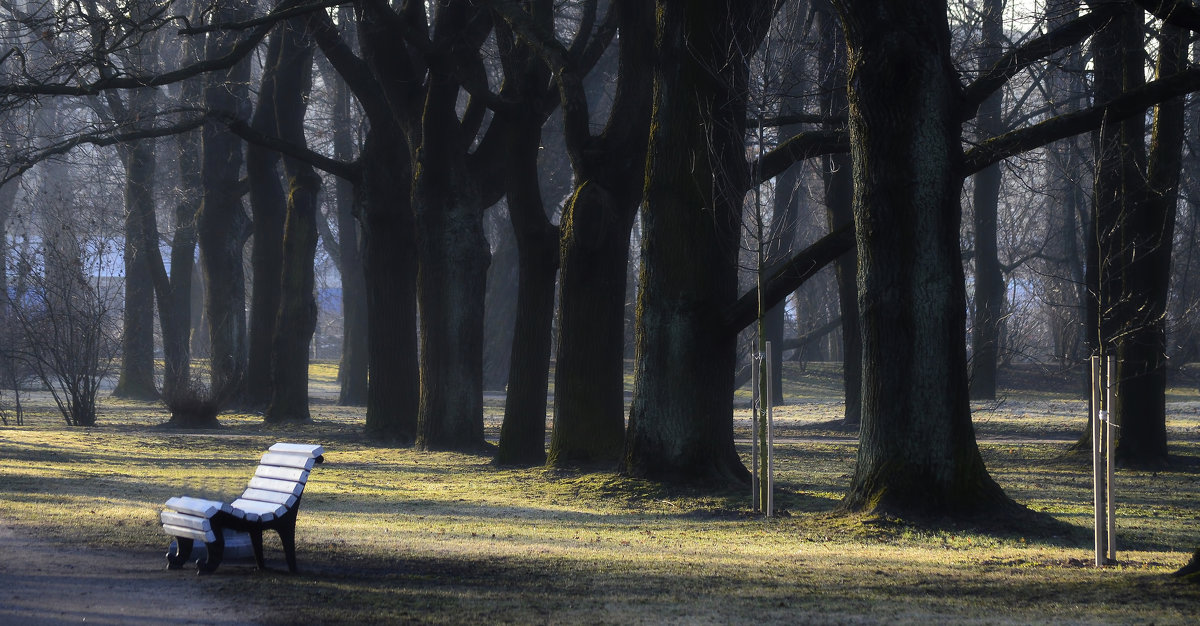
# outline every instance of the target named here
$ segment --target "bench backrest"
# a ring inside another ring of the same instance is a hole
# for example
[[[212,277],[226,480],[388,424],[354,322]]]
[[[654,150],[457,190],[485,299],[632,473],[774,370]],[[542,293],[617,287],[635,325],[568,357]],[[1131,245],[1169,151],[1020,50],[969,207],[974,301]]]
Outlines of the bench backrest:
[[[277,443],[264,454],[254,475],[241,497],[230,504],[234,515],[250,521],[268,522],[285,514],[298,500],[303,492],[309,473],[315,464],[323,461],[323,447],[318,445]]]

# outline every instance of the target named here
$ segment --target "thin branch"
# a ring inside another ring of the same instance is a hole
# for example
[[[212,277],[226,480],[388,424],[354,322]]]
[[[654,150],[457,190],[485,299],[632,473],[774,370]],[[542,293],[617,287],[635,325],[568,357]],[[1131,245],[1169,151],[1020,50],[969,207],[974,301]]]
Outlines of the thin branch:
[[[1115,17],[1130,10],[1129,5],[1122,3],[1108,3],[1093,7],[1091,12],[1075,19],[1046,34],[1011,50],[1000,58],[993,67],[965,88],[963,96],[964,102],[962,119],[972,119],[981,104],[992,94],[1018,73],[1034,63],[1058,51],[1081,42],[1101,28]]]

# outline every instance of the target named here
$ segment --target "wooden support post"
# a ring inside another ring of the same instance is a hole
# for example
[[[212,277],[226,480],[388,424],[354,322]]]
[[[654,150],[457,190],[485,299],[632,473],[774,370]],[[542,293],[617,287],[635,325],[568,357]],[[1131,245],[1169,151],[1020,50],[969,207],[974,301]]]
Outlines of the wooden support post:
[[[752,512],[758,513],[760,509],[759,479],[758,460],[759,451],[758,430],[760,385],[759,355],[753,353],[751,369],[752,403],[750,436],[752,447],[751,480],[752,498]]]
[[[1115,356],[1110,355],[1107,360],[1106,367],[1106,419],[1104,423],[1104,431],[1105,439],[1104,443],[1106,462],[1105,499],[1107,507],[1106,516],[1106,534],[1107,562],[1111,564],[1116,564],[1115,531],[1115,502],[1113,490],[1115,463],[1116,426],[1113,421],[1115,404],[1115,382],[1117,367]]]
[[[1091,417],[1092,427],[1091,431],[1092,437],[1094,496],[1094,529],[1095,565],[1099,567],[1104,565],[1107,552],[1106,539],[1107,535],[1105,515],[1107,511],[1104,500],[1104,486],[1106,473],[1102,460],[1103,445],[1102,424],[1105,411],[1101,404],[1103,397],[1101,393],[1102,375],[1100,357],[1094,356],[1090,359],[1091,375],[1092,413]]]
[[[771,367],[772,359],[772,343],[768,341],[765,345],[764,359],[766,364],[766,377],[767,383],[765,387],[766,445],[765,453],[767,462],[766,473],[766,504],[765,513],[767,517],[772,517],[774,508],[773,499],[773,407],[772,384],[773,379]]]

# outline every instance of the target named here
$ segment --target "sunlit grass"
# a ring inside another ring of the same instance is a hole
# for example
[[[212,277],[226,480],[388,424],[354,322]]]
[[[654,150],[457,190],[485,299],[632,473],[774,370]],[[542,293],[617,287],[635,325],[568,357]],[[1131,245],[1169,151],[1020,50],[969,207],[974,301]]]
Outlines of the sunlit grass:
[[[70,429],[41,405],[23,428],[0,427],[0,516],[41,537],[140,554],[166,547],[156,516],[165,499],[183,493],[229,499],[241,492],[264,448],[281,439],[325,444],[327,462],[313,471],[300,512],[297,543],[301,576],[286,576],[276,538],[267,538],[269,573],[251,576],[247,565],[231,563],[196,584],[270,604],[281,622],[336,623],[398,622],[774,622],[1189,623],[1200,607],[1200,590],[1167,577],[1194,550],[1200,526],[1200,417],[1188,402],[1171,405],[1172,470],[1157,472],[1118,471],[1118,568],[1091,568],[1091,487],[1088,461],[1066,453],[1071,440],[1087,423],[1076,400],[1010,397],[1005,402],[975,406],[982,453],[993,475],[1012,497],[1062,522],[1060,526],[996,533],[950,524],[931,527],[833,513],[854,469],[855,433],[839,426],[841,400],[827,396],[799,398],[776,412],[782,434],[777,452],[780,516],[769,520],[749,514],[749,488],[714,492],[663,485],[613,474],[495,468],[487,456],[379,447],[361,438],[362,409],[315,403],[312,424],[269,427],[255,414],[221,415],[222,428],[214,432],[181,432],[161,427],[167,416],[160,406],[105,402],[96,429]],[[336,371],[318,363],[313,378],[335,389]],[[737,413],[740,440],[748,438],[748,414]],[[488,431],[494,437],[500,413],[493,406]]]

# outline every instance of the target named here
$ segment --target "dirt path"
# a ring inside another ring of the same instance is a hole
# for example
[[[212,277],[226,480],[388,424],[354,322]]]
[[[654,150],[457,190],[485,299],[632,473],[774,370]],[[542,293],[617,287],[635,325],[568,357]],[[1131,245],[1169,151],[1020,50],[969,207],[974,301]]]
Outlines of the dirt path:
[[[84,546],[78,550],[25,536],[5,520],[0,519],[0,624],[44,625],[69,624],[208,624],[231,625],[254,624],[263,611],[257,607],[242,609],[216,593],[222,582],[198,581],[193,569],[166,571],[162,553],[129,553],[97,550]]]

